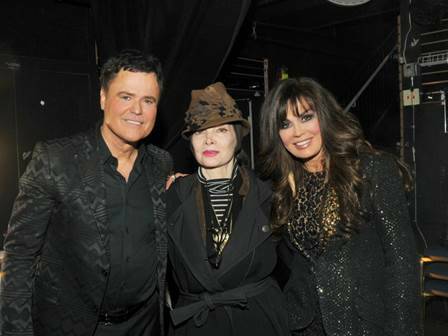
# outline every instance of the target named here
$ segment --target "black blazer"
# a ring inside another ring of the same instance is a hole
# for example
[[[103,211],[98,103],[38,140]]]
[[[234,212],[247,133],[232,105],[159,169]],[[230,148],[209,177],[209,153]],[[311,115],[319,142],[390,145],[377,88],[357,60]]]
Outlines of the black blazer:
[[[98,151],[98,128],[90,132],[37,144],[32,159],[20,180],[19,193],[14,205],[4,246],[5,254],[0,292],[0,335],[40,335],[44,336],[77,335],[92,335],[96,326],[99,312],[105,292],[110,268],[110,251],[103,170]],[[168,153],[152,145],[145,145],[149,158],[146,169],[152,201],[156,234],[158,285],[159,292],[163,293],[166,265],[166,231],[164,194],[166,177],[171,169],[172,162]],[[159,299],[162,307],[163,294]]]
[[[341,238],[331,240],[325,251],[310,268],[304,258],[291,244],[288,237],[280,248],[281,259],[288,267],[291,273],[289,279],[284,288],[290,315],[290,326],[297,334],[310,323],[316,310],[316,302],[309,293],[316,293],[324,327],[328,336],[357,335],[368,335],[381,336],[385,335],[408,336],[419,334],[421,325],[419,290],[418,260],[412,231],[409,220],[408,209],[402,183],[395,160],[387,154],[363,156],[361,161],[364,183],[361,204],[364,213],[359,232],[346,241]]]

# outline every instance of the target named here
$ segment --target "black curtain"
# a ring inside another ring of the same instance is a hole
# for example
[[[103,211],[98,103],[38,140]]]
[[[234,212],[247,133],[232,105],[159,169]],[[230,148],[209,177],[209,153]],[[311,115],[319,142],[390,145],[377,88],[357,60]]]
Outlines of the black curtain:
[[[183,117],[189,103],[191,90],[205,87],[215,81],[228,54],[249,8],[251,0],[91,0],[98,51],[99,63],[102,64],[108,57],[125,48],[133,48],[153,53],[162,60],[165,77],[165,87],[159,107],[156,128],[150,138],[151,142],[167,149],[174,155],[176,170],[187,171],[192,169],[191,155],[185,142],[179,137],[183,126]]]

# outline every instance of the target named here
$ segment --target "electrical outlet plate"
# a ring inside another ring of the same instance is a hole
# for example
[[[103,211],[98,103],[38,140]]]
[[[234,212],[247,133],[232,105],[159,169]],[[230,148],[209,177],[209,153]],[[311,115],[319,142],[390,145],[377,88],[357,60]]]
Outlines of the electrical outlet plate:
[[[412,89],[414,90],[403,90],[402,92],[403,106],[415,106],[420,104],[420,96],[419,89],[417,88]]]

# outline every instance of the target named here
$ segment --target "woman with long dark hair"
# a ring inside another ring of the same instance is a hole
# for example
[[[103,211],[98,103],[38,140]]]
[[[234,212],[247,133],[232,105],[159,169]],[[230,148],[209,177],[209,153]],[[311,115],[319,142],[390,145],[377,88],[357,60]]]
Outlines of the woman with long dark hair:
[[[242,162],[241,140],[248,133],[249,123],[243,118],[234,101],[228,94],[222,83],[215,83],[202,90],[193,90],[191,103],[185,117],[186,127],[182,134],[189,141],[198,166],[197,173],[179,179],[170,187],[167,198],[170,274],[177,288],[178,294],[171,312],[171,333],[176,335],[215,336],[239,335],[280,336],[289,334],[283,296],[278,285],[271,276],[277,262],[276,247],[269,220],[271,192],[270,186],[257,178]]]
[[[273,181],[272,221],[275,231],[284,238],[280,248],[280,258],[287,278],[283,289],[289,312],[289,327],[294,335],[398,335],[416,335],[419,331],[419,302],[418,265],[414,240],[410,224],[404,189],[410,186],[410,179],[404,166],[391,155],[376,150],[365,140],[359,123],[355,117],[341,108],[331,93],[314,80],[307,78],[280,80],[271,91],[262,108],[260,124],[262,174]]]

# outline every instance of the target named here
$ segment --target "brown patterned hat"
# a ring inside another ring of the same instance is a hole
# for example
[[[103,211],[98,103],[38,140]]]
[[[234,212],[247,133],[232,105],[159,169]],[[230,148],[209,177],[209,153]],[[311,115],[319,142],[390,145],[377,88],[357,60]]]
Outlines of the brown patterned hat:
[[[185,128],[182,132],[182,136],[187,140],[195,131],[203,130],[208,128],[230,123],[240,123],[243,127],[243,136],[249,132],[250,126],[248,121],[244,119],[233,98],[227,92],[225,87],[220,81],[208,86],[202,90],[193,90],[191,94],[191,102],[185,116]]]

